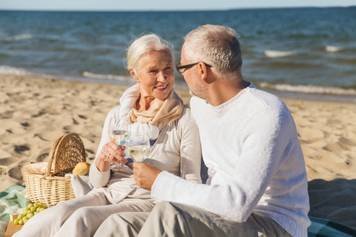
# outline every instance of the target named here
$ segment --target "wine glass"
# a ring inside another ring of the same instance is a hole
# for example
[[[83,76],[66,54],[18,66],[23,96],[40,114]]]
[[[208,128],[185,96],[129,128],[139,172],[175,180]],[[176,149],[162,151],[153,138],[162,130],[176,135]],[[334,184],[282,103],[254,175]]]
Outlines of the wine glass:
[[[127,142],[128,134],[127,127],[123,127],[118,125],[119,124],[115,124],[113,130],[111,131],[110,138],[116,145],[121,146],[125,146],[126,142]],[[112,168],[119,168],[123,166],[123,164],[119,164],[116,163],[112,165]]]
[[[130,134],[128,139],[126,143],[126,149],[128,156],[129,156],[136,162],[143,162],[146,157],[147,159],[150,152],[150,142],[149,137],[142,133],[143,134]]]
[[[128,137],[128,133],[127,130],[121,129],[113,129],[111,135],[111,140],[117,145],[125,145],[126,141]]]

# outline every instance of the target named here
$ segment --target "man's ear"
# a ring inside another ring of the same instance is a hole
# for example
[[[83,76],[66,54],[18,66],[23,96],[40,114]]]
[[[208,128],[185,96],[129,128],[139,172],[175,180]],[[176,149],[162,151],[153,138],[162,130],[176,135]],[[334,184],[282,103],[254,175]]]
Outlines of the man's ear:
[[[210,79],[208,78],[211,78],[207,75],[209,75],[209,71],[207,70],[209,70],[208,66],[205,66],[207,65],[201,62],[197,65],[198,74],[199,72],[201,79],[207,83],[211,83]]]
[[[138,81],[137,74],[136,70],[134,69],[129,69],[129,71],[128,71],[130,75],[134,80]]]

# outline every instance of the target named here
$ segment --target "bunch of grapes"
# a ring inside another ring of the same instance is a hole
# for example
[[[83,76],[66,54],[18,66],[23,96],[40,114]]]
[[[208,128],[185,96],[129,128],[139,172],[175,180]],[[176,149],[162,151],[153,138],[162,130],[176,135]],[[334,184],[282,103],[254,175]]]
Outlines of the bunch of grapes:
[[[35,203],[30,203],[25,209],[22,214],[18,215],[16,218],[11,220],[13,224],[18,225],[22,225],[26,223],[29,219],[38,213],[42,211],[48,207],[44,204],[37,202]]]

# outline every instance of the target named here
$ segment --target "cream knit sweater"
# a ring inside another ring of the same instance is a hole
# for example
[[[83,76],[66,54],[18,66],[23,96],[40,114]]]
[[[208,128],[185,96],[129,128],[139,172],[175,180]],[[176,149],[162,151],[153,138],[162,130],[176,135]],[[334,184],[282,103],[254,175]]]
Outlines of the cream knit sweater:
[[[204,161],[209,169],[208,185],[191,183],[165,172],[161,172],[154,184],[151,194],[156,199],[195,206],[220,215],[224,218],[240,222],[245,222],[252,212],[270,217],[278,223],[293,236],[302,237],[307,236],[307,228],[310,223],[308,217],[309,203],[305,165],[294,122],[286,106],[276,97],[270,94],[254,88],[247,88],[228,101],[216,107],[210,105],[201,99],[195,97],[191,98],[191,109],[199,129]]]

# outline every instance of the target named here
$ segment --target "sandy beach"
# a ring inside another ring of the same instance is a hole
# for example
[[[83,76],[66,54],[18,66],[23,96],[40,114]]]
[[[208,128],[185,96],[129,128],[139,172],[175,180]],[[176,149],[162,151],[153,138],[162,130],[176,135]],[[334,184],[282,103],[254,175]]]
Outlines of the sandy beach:
[[[21,174],[20,170],[23,165],[30,162],[46,161],[52,144],[56,138],[67,132],[75,132],[79,134],[85,145],[88,162],[93,160],[100,137],[101,127],[107,112],[118,103],[118,99],[125,87],[116,85],[74,82],[58,80],[50,76],[22,75],[0,75],[0,175],[1,173],[0,191],[15,183],[21,183]],[[311,213],[315,216],[327,217],[356,228],[356,221],[350,217],[356,213],[356,181],[356,104],[284,99],[295,119],[306,162],[311,198]],[[186,102],[188,99],[188,92],[184,91],[179,91]],[[342,199],[340,193],[345,193]]]

